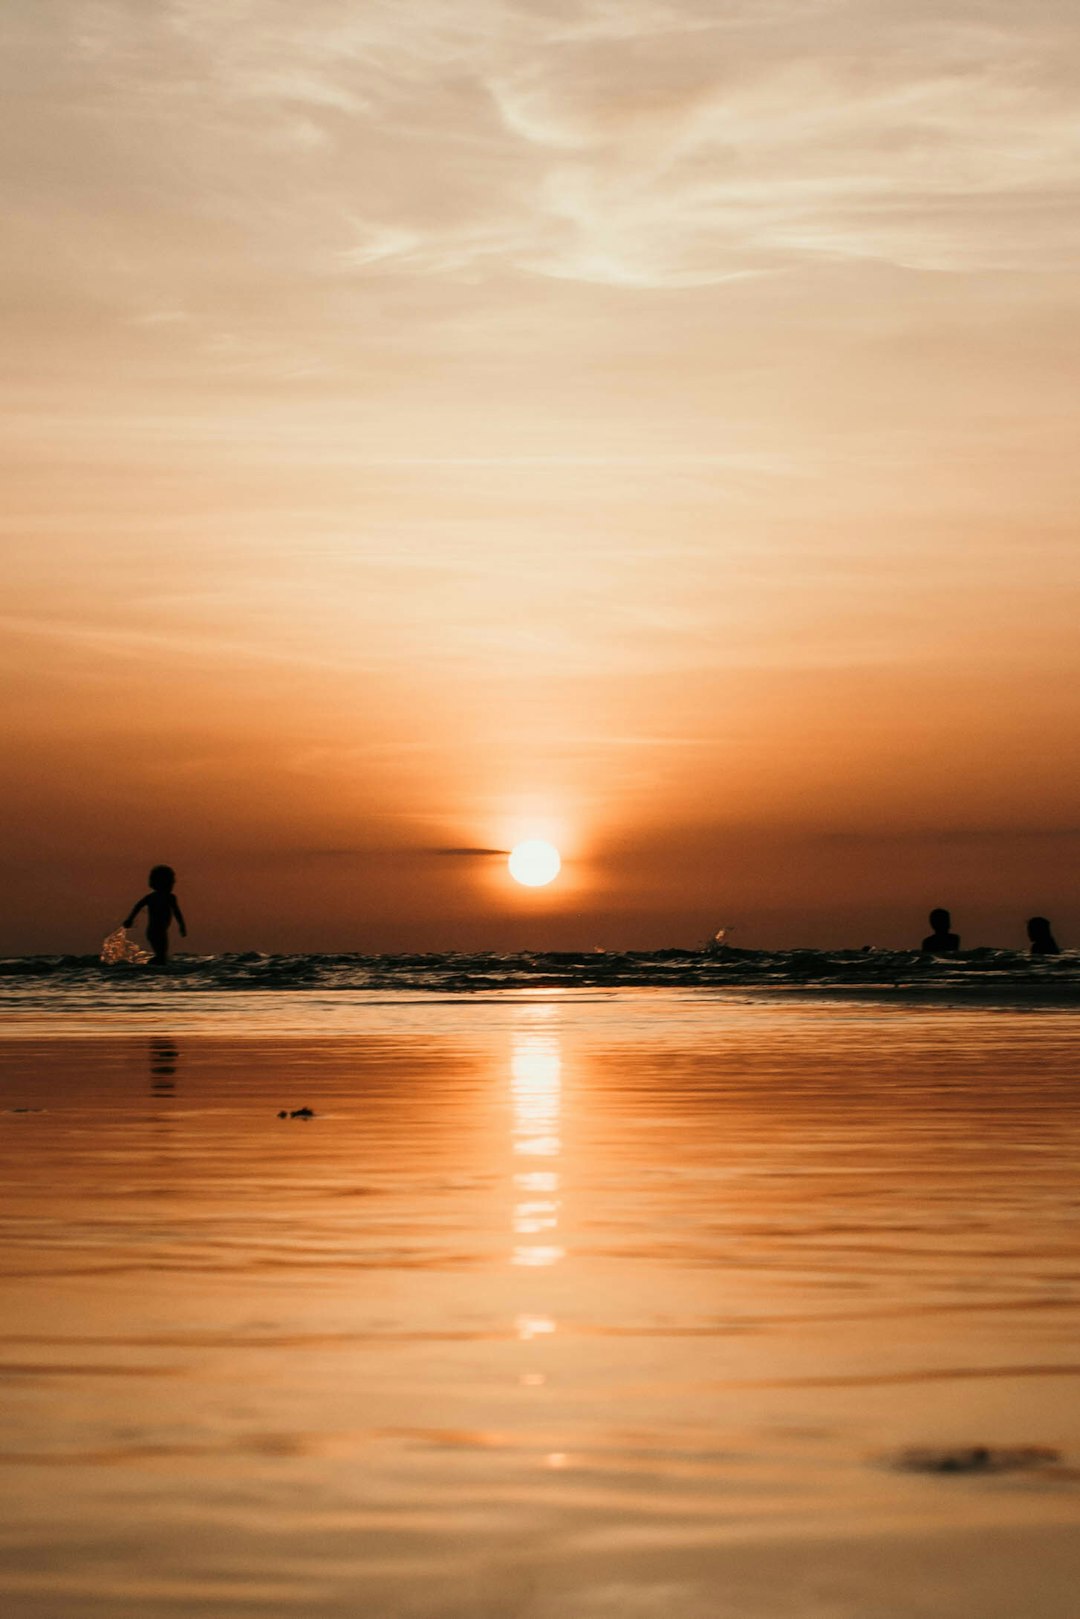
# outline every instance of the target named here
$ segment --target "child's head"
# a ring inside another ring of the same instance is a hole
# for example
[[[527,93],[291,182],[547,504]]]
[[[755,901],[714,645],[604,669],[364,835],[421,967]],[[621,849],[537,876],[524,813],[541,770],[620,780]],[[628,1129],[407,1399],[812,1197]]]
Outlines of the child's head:
[[[167,865],[157,865],[151,869],[148,880],[150,888],[157,892],[166,893],[171,891],[175,883],[175,871]]]
[[[1033,943],[1042,943],[1052,939],[1051,925],[1048,919],[1042,916],[1036,916],[1029,919],[1027,923],[1027,933],[1029,940]]]
[[[929,914],[929,922],[935,933],[945,933],[950,930],[951,922],[950,912],[944,908],[935,908]]]

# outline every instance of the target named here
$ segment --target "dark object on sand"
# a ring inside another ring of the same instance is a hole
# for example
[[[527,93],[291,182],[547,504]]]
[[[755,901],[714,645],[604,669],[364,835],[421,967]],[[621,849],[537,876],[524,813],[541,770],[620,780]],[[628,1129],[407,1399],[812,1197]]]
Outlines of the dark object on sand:
[[[982,1473],[986,1474],[1028,1470],[1037,1470],[1060,1460],[1060,1453],[1052,1448],[1034,1446],[1014,1447],[993,1447],[980,1445],[971,1447],[943,1448],[912,1448],[899,1453],[892,1461],[899,1470],[946,1475]]]
[[[298,1109],[292,1110],[280,1110],[277,1115],[279,1119],[292,1118],[310,1119],[316,1116],[313,1110],[305,1106]]]

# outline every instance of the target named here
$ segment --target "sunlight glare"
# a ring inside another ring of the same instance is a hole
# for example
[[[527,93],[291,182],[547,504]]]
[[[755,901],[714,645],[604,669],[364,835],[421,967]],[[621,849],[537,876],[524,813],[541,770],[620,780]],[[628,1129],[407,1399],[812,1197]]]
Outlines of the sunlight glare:
[[[511,876],[520,884],[530,887],[544,886],[554,880],[561,868],[561,858],[557,849],[549,842],[539,839],[529,839],[515,846],[510,855],[508,863]]]

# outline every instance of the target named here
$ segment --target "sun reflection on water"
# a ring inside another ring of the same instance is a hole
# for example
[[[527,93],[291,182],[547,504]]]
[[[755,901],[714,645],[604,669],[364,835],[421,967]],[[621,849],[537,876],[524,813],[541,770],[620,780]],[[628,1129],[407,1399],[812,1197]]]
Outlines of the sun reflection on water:
[[[541,1267],[556,1264],[566,1252],[555,1240],[558,1231],[560,1206],[558,1161],[561,1150],[561,1049],[556,1035],[530,1029],[515,1031],[511,1056],[512,1142],[515,1159],[513,1223],[515,1242],[511,1261],[518,1266]],[[531,1160],[547,1160],[546,1167],[534,1167]]]

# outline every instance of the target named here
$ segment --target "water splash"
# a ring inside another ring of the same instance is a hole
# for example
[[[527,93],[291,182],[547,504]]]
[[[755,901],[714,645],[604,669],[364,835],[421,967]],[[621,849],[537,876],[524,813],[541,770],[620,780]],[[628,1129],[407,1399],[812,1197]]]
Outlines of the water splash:
[[[112,966],[121,964],[142,965],[150,960],[150,953],[138,945],[128,935],[124,927],[119,927],[103,941],[100,956],[101,965]]]

